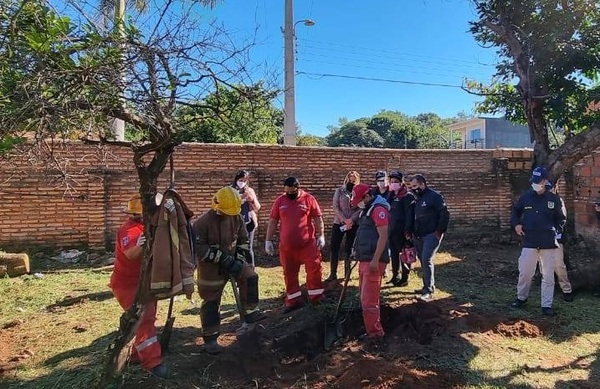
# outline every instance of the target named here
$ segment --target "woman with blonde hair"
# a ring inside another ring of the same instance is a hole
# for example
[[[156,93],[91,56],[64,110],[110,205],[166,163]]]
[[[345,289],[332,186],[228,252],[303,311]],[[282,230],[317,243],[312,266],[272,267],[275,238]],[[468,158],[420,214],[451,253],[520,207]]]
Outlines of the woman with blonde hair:
[[[349,171],[346,175],[342,185],[335,192],[333,198],[333,203],[334,219],[331,234],[331,248],[330,271],[329,277],[325,281],[327,282],[337,280],[337,269],[339,260],[342,241],[345,237],[344,254],[345,252],[345,272],[349,271],[350,265],[350,256],[357,230],[357,226],[356,222],[360,211],[357,207],[353,207],[350,203],[353,187],[360,183],[360,174],[356,171]]]

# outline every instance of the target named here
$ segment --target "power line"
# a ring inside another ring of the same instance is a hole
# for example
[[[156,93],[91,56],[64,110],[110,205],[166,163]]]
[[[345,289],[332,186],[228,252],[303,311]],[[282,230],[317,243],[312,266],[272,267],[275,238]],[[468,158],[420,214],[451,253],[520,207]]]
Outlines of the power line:
[[[330,77],[331,78],[337,78],[352,79],[368,81],[384,82],[393,83],[398,83],[411,85],[430,86],[454,88],[462,89],[462,86],[449,84],[435,83],[422,82],[399,80],[378,78],[366,77],[343,75],[339,74],[323,73],[313,73],[309,72],[297,71],[296,74],[301,75],[314,76],[320,78]]]
[[[332,56],[310,53],[305,53],[305,57],[302,57],[302,62],[315,62],[339,66],[344,66],[361,67],[376,70],[399,72],[407,70],[416,73],[444,76],[457,76],[455,75],[465,76],[465,74],[481,76],[489,76],[489,74],[477,71],[461,71],[461,69],[454,69],[444,68],[413,65],[388,62],[374,61],[360,59],[349,57],[344,57]],[[315,59],[309,59],[312,57],[321,57],[326,59],[339,60],[341,62],[332,62],[322,61]],[[372,66],[359,65],[356,63],[361,63],[381,65],[389,65],[393,67]]]
[[[374,52],[385,53],[397,56],[403,56],[423,58],[438,60],[475,65],[485,67],[496,66],[491,64],[484,64],[477,62],[441,57],[422,55],[403,52],[392,51],[388,50],[371,48],[372,47],[362,47],[353,45],[331,42],[327,42],[301,38],[299,40],[318,44],[350,48],[351,49],[358,49],[364,51],[369,51]]]

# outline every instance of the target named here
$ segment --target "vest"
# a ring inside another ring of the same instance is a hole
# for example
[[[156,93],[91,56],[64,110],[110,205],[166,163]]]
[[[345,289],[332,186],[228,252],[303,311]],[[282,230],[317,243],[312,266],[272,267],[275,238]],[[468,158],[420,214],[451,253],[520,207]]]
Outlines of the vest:
[[[375,205],[364,211],[362,211],[358,222],[358,228],[354,244],[356,259],[362,262],[367,262],[372,260],[376,249],[379,236],[375,223],[371,217],[371,213],[378,207],[384,207],[381,205]],[[388,243],[386,239],[386,245],[379,262],[389,263],[389,258]]]

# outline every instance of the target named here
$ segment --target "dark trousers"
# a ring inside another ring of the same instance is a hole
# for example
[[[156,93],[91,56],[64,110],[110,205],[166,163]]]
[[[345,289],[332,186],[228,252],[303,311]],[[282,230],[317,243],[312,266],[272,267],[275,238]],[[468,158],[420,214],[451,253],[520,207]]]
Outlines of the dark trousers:
[[[423,293],[433,293],[435,290],[434,266],[433,259],[440,246],[441,240],[438,240],[434,232],[421,237],[415,237],[415,246],[419,260],[420,259],[423,276]]]
[[[340,255],[340,251],[344,237],[345,236],[344,252],[345,266],[345,273],[349,270],[350,264],[350,256],[358,227],[356,224],[349,230],[343,231],[339,230],[342,225],[333,223],[331,234],[331,241],[330,245],[331,249],[330,275],[337,275],[337,269]]]
[[[401,262],[399,257],[400,253],[403,249],[406,243],[404,236],[402,235],[401,237],[395,236],[390,236],[389,243],[390,253],[391,257],[392,271],[392,279],[396,279],[401,271],[401,280],[407,282],[411,268],[411,264]]]

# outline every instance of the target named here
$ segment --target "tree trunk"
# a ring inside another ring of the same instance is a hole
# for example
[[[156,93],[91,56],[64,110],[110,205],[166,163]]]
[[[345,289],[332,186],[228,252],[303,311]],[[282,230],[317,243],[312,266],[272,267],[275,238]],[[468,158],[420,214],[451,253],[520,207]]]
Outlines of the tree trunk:
[[[147,168],[142,158],[150,151],[142,152],[134,149],[134,163],[138,172],[140,188],[139,189],[142,199],[144,226],[144,233],[147,239],[142,262],[140,281],[134,302],[131,308],[122,314],[120,320],[120,326],[115,339],[109,347],[109,356],[102,376],[98,384],[98,388],[105,388],[115,376],[122,371],[130,357],[129,350],[143,315],[145,303],[150,300],[149,287],[150,281],[151,251],[156,233],[150,222],[153,214],[158,210],[155,201],[158,184],[158,178],[164,169],[169,158],[173,152],[174,144],[168,143],[162,149],[154,150],[154,156]]]

